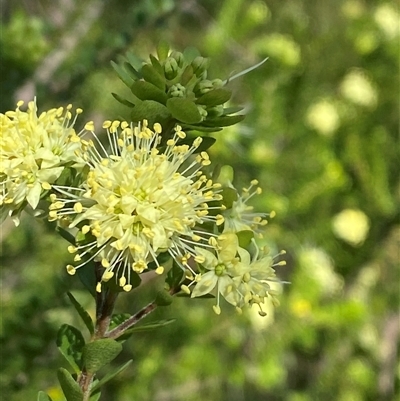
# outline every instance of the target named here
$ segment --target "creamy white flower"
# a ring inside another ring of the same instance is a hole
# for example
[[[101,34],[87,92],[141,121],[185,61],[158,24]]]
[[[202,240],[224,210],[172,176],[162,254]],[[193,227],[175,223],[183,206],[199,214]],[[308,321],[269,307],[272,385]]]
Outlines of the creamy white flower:
[[[15,111],[9,111],[0,115],[0,204],[2,219],[8,215],[13,215],[15,223],[19,224],[19,215],[26,204],[29,204],[32,209],[36,209],[42,196],[60,176],[66,164],[81,161],[77,153],[81,146],[80,138],[73,128],[76,118],[72,118],[71,111],[72,105],[68,106],[65,111],[62,107],[43,112],[38,117],[36,101],[29,102],[27,112],[19,109],[24,103],[20,100]],[[76,115],[80,114],[82,110],[77,108]]]
[[[262,231],[267,222],[266,217],[268,216],[272,218],[275,216],[275,211],[268,214],[255,212],[253,206],[248,205],[248,201],[254,196],[262,193],[262,189],[258,185],[258,180],[252,180],[251,185],[247,188],[243,188],[242,194],[237,196],[237,199],[233,202],[231,207],[223,211],[224,223],[224,233],[231,232],[236,233],[245,230],[255,231],[262,238]],[[252,191],[255,186],[256,188]]]
[[[50,215],[52,219],[70,219],[70,228],[79,227],[83,236],[91,235],[91,240],[70,249],[77,263],[86,257],[100,261],[105,270],[101,281],[106,282],[117,273],[119,284],[126,291],[130,290],[131,271],[140,273],[149,268],[149,263],[155,262],[157,273],[162,273],[164,269],[159,263],[157,258],[162,253],[167,252],[184,268],[189,268],[187,263],[189,258],[195,254],[194,245],[207,243],[210,234],[201,229],[201,225],[207,222],[219,225],[224,221],[221,215],[211,215],[208,202],[220,200],[222,196],[218,194],[220,185],[212,182],[200,169],[211,163],[206,152],[201,152],[192,161],[188,160],[196,151],[201,142],[201,138],[197,138],[191,146],[185,144],[179,145],[179,141],[186,137],[178,126],[173,138],[168,140],[164,150],[160,151],[161,133],[161,124],[154,124],[154,131],[149,129],[145,120],[140,127],[134,127],[125,122],[107,121],[103,126],[107,131],[111,149],[107,153],[103,147],[101,154],[93,146],[87,155],[87,163],[90,169],[86,181],[72,192],[70,188],[56,187],[61,196],[54,197]],[[86,260],[76,266],[68,266],[68,271],[72,274],[87,262]],[[87,123],[86,129],[93,131],[93,123]]]

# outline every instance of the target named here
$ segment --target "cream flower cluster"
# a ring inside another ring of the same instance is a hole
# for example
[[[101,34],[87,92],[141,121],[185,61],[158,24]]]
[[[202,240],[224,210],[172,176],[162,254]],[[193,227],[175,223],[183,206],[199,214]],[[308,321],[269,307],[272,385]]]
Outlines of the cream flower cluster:
[[[240,313],[244,306],[256,304],[260,307],[259,315],[265,316],[262,306],[267,297],[271,297],[274,304],[278,304],[275,292],[271,289],[269,282],[276,281],[274,266],[285,265],[285,261],[275,262],[273,257],[269,256],[265,249],[260,250],[253,239],[256,251],[252,258],[248,251],[240,247],[237,235],[233,233],[224,233],[216,239],[212,236],[210,243],[214,249],[210,250],[195,247],[196,255],[195,259],[200,265],[203,272],[197,275],[191,283],[194,287],[191,293],[191,297],[199,297],[208,294],[216,294],[217,303],[213,307],[215,313],[221,314],[220,296],[224,297],[226,301],[233,305]],[[186,292],[190,294],[190,285],[183,288]],[[286,253],[282,251],[280,255]]]
[[[49,218],[67,221],[70,228],[78,228],[85,241],[68,249],[74,255],[75,266],[69,265],[66,270],[72,275],[89,260],[101,261],[104,271],[96,291],[101,291],[102,282],[106,282],[113,277],[124,290],[131,290],[131,272],[141,273],[149,268],[149,264],[153,263],[156,272],[161,274],[165,268],[158,262],[158,256],[166,252],[185,269],[191,269],[188,262],[195,254],[195,246],[207,246],[211,233],[201,227],[205,222],[217,226],[223,224],[223,217],[209,203],[221,200],[220,185],[207,178],[201,169],[211,163],[206,152],[195,154],[203,139],[197,138],[190,146],[182,141],[187,137],[178,125],[172,138],[167,140],[165,145],[161,143],[161,124],[155,124],[151,130],[145,121],[137,127],[118,121],[106,121],[102,127],[106,129],[110,150],[106,151],[99,141],[102,151],[97,151],[95,146],[91,146],[86,154],[86,161],[89,171],[86,179],[79,188],[55,187],[59,195],[52,195]],[[91,122],[84,127],[97,138]]]
[[[36,101],[30,101],[26,112],[19,109],[24,103],[20,100],[15,111],[9,111],[4,114],[0,114],[0,199],[1,219],[4,220],[8,215],[12,215],[16,224],[19,225],[19,215],[27,202],[34,211],[44,193],[51,189],[51,185],[59,178],[66,165],[81,161],[78,154],[81,146],[81,140],[73,127],[77,117],[82,112],[81,108],[76,110],[76,116],[72,119],[71,104],[65,109],[55,108],[37,115]]]

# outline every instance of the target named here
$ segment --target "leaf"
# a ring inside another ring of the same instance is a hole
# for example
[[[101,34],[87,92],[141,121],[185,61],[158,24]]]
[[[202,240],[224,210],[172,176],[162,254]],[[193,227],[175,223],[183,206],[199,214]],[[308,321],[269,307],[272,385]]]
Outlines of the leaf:
[[[135,107],[135,104],[131,102],[126,99],[122,98],[122,97],[115,93],[111,93],[114,98],[120,103],[124,105],[132,108]]]
[[[99,400],[101,396],[101,392],[99,390],[98,392],[92,393],[92,394],[89,399],[89,401],[97,401]]]
[[[128,334],[132,334],[134,332],[139,332],[143,331],[152,330],[156,328],[165,326],[170,324],[172,323],[177,319],[167,319],[165,320],[161,320],[156,322],[144,324],[141,325],[130,329],[125,332],[124,335]]]
[[[138,79],[141,79],[142,77],[140,73],[139,72],[142,66],[143,62],[143,60],[135,55],[135,54],[131,52],[127,52],[126,55],[127,60],[128,60],[131,65],[138,73]]]
[[[182,127],[184,131],[194,130],[202,132],[217,132],[222,130],[222,128],[218,127],[205,127],[201,125],[183,124],[182,123]]]
[[[223,114],[224,116],[227,115],[233,114],[243,110],[245,108],[238,106],[234,107],[232,107],[224,108]]]
[[[145,101],[146,100],[152,100],[164,104],[167,100],[167,94],[163,91],[151,83],[144,81],[137,81],[132,84],[131,89],[132,93],[136,96],[141,100]]]
[[[109,329],[111,330],[118,326],[125,321],[131,317],[132,316],[128,313],[120,313],[118,314],[113,314],[110,323],[110,327]]]
[[[79,278],[84,285],[92,295],[94,297],[96,297],[96,290],[95,290],[97,282],[95,273],[95,269],[94,262],[92,261],[88,261],[85,265],[76,270],[76,273]]]
[[[73,378],[67,370],[63,368],[59,368],[57,372],[57,376],[59,381],[65,397],[67,401],[83,401],[83,392],[79,385]]]
[[[191,65],[188,65],[184,70],[181,76],[180,82],[185,88],[194,75],[193,68]],[[197,80],[197,77],[196,78]]]
[[[132,79],[134,81],[135,81],[141,78],[141,76],[139,72],[133,67],[131,63],[127,62],[126,61],[123,65],[125,69],[125,70]]]
[[[156,49],[158,57],[161,62],[165,60],[168,56],[170,49],[169,43],[164,40],[161,40],[158,45]]]
[[[64,356],[76,373],[78,373],[81,371],[82,361],[82,350],[85,344],[84,338],[79,330],[74,327],[67,324],[63,324],[60,328],[57,334],[57,338],[56,343],[62,355]]]
[[[101,368],[106,365],[114,359],[122,350],[122,345],[115,340],[108,338],[102,338],[89,343],[87,343],[83,349],[82,356],[85,368],[90,373],[95,373]]]
[[[181,298],[191,298],[191,294],[188,294],[184,292],[181,292],[177,294],[174,296]],[[204,299],[215,298],[215,296],[211,294],[205,294],[201,296],[198,296],[194,299]]]
[[[226,206],[227,209],[231,209],[234,201],[236,201],[238,197],[237,190],[233,188],[229,187],[224,187],[222,190],[221,194],[223,198],[223,200],[222,202],[224,206]]]
[[[173,296],[167,291],[165,290],[160,290],[162,291],[158,291],[155,299],[155,303],[159,306],[167,306],[171,304],[173,300]]]
[[[148,82],[154,85],[165,93],[165,90],[166,80],[164,76],[160,74],[156,68],[149,64],[144,64],[141,70],[141,71],[143,78]]]
[[[56,232],[58,232],[62,238],[63,238],[69,242],[70,244],[75,245],[75,238],[70,232],[59,226],[56,227]]]
[[[150,54],[150,59],[151,63],[157,72],[163,77],[164,73],[163,67],[162,66],[157,58]]]
[[[120,79],[124,82],[126,86],[131,87],[131,86],[134,81],[126,71],[119,65],[113,61],[111,61],[111,64],[114,69],[117,73]]]
[[[206,93],[196,100],[197,105],[198,104],[205,105],[210,107],[220,105],[226,103],[231,97],[232,93],[230,90],[222,88],[218,88],[220,89],[215,89],[210,91]]]
[[[250,230],[244,230],[242,231],[236,233],[236,234],[238,238],[240,248],[246,248],[251,242],[252,238],[254,238],[254,232]]]
[[[224,85],[237,78],[248,73],[257,68],[263,64],[267,61],[269,57],[266,57],[265,59],[255,65],[248,68],[236,74],[224,81],[223,80],[223,85]]]
[[[37,399],[37,401],[52,401],[51,397],[44,392],[43,391],[39,391]]]
[[[169,289],[174,288],[178,288],[184,276],[184,272],[183,270],[174,260],[172,268],[168,271],[167,276],[165,282],[169,285]]]
[[[122,365],[116,370],[113,372],[109,373],[106,375],[99,381],[93,386],[92,391],[94,393],[102,386],[112,379],[127,368],[133,361],[134,360],[129,360],[129,361]]]
[[[197,123],[201,121],[201,116],[199,111],[196,105],[191,101],[187,99],[183,98],[171,98],[167,100],[166,106],[174,118],[185,123],[190,124]]]
[[[144,119],[151,120],[160,120],[167,119],[171,115],[167,108],[164,105],[153,100],[146,100],[136,105],[131,114],[132,122],[136,122],[141,121]]]
[[[69,292],[67,292],[67,295],[86,326],[90,333],[91,334],[95,333],[94,332],[94,325],[92,320],[90,316],[87,311],[83,308],[73,295]]]
[[[202,122],[205,126],[213,126],[217,127],[226,126],[230,126],[235,124],[241,121],[245,118],[245,115],[236,115],[232,116],[223,116],[212,119],[207,119]]]

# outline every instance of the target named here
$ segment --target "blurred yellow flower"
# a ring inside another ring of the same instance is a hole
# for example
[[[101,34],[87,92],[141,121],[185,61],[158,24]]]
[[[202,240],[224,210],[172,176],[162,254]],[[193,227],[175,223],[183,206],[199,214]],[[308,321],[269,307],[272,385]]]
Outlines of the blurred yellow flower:
[[[328,100],[324,99],[310,106],[307,112],[306,118],[307,124],[321,134],[326,136],[330,136],[336,131],[340,124],[340,120],[338,112],[334,104]]]
[[[333,217],[332,224],[333,230],[336,236],[342,239],[350,244],[354,246],[361,245],[367,237],[369,231],[370,225],[369,219],[367,215],[360,210],[354,209],[346,209]]]
[[[367,107],[374,107],[377,102],[377,92],[373,84],[370,79],[366,76],[365,72],[360,69],[353,69],[347,74],[340,85],[340,90],[342,95],[347,99],[356,104]]]

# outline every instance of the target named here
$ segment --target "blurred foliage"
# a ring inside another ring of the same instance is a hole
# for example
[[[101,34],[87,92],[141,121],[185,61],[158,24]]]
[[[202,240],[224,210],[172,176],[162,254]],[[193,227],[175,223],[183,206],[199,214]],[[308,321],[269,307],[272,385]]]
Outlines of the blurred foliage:
[[[276,210],[277,216],[268,227],[266,242],[273,249],[287,248],[288,266],[277,273],[292,284],[282,286],[281,307],[263,319],[255,312],[238,316],[228,310],[215,317],[208,301],[177,299],[171,306],[160,308],[147,320],[177,318],[175,323],[151,332],[135,333],[115,362],[116,367],[132,357],[135,362],[107,386],[103,400],[229,400],[310,401],[314,400],[357,401],[393,400],[400,396],[399,331],[400,234],[399,215],[400,198],[398,124],[399,79],[398,70],[400,13],[394,2],[374,0],[302,1],[257,0],[191,1],[166,0],[110,1],[44,1],[2,4],[0,60],[1,112],[14,108],[15,101],[37,96],[40,110],[71,102],[84,108],[87,119],[129,118],[126,109],[112,98],[111,92],[130,94],[108,63],[129,50],[146,58],[163,38],[177,51],[193,45],[213,61],[213,76],[226,76],[246,68],[269,56],[267,64],[232,83],[233,102],[245,106],[248,116],[239,126],[224,128],[211,152],[212,159],[234,165],[239,184],[246,185],[253,178],[258,178],[265,191],[256,205],[259,210]],[[18,229],[3,225],[1,262],[2,298],[0,383],[4,400],[13,401],[36,399],[37,390],[45,388],[54,401],[62,400],[54,371],[62,363],[54,342],[59,325],[67,322],[80,326],[65,294],[70,289],[86,308],[93,308],[93,301],[76,279],[68,278],[63,267],[68,259],[65,241],[56,237],[47,223],[37,224],[27,215]],[[155,295],[150,284],[119,299],[120,312],[137,310]]]

